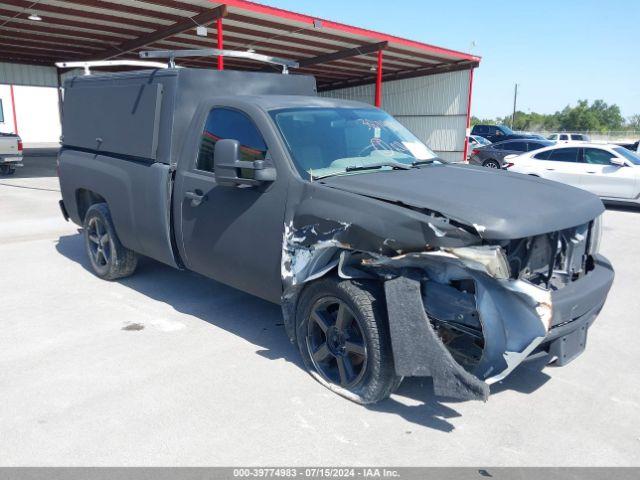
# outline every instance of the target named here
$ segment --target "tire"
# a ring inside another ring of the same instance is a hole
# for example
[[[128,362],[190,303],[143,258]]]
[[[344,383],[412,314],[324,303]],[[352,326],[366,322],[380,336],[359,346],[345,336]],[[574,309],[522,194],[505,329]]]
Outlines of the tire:
[[[0,165],[0,174],[6,175],[10,175],[14,174],[16,170],[15,167],[14,167],[10,165]]]
[[[136,270],[138,255],[133,251],[123,246],[117,237],[107,204],[102,202],[91,206],[86,213],[83,223],[83,230],[86,250],[93,272],[102,279],[111,281],[129,276]]]
[[[323,385],[342,396],[359,404],[371,404],[387,398],[401,383],[402,377],[395,375],[383,291],[374,282],[359,282],[328,277],[310,284],[302,293],[297,309],[296,328],[297,343],[308,372]]]
[[[482,166],[489,168],[496,169],[500,169],[502,168],[500,164],[497,160],[491,159],[490,159],[483,162]]]

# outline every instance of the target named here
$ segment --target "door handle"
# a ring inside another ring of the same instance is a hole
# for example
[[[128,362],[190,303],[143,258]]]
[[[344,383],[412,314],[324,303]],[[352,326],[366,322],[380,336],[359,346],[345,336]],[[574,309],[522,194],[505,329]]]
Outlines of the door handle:
[[[588,174],[595,174],[598,172],[594,171],[587,171]]]
[[[555,169],[553,168],[546,168],[547,171],[555,171]]]
[[[202,191],[198,190],[196,190],[192,192],[189,191],[184,194],[184,197],[191,200],[191,206],[196,207],[200,205],[206,198]]]

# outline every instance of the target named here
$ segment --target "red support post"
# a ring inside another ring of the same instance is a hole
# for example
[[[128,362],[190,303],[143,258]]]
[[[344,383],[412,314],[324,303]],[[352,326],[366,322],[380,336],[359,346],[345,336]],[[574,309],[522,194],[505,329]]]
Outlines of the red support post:
[[[224,48],[223,39],[223,32],[222,19],[218,18],[216,21],[217,39],[217,48],[221,50]],[[224,57],[220,55],[217,58],[217,66],[218,70],[224,70]]]
[[[468,148],[468,138],[471,120],[471,108],[472,92],[474,71],[472,67],[469,72],[468,100],[467,109],[467,113],[465,134],[463,154],[463,162],[467,162]]]
[[[377,61],[376,81],[375,88],[375,106],[379,108],[382,103],[382,84],[383,62],[383,50],[378,50]]]
[[[10,95],[12,106],[12,110],[14,126],[14,132],[17,136],[18,134],[18,129],[17,116],[15,102],[14,89],[13,85],[10,85]]]

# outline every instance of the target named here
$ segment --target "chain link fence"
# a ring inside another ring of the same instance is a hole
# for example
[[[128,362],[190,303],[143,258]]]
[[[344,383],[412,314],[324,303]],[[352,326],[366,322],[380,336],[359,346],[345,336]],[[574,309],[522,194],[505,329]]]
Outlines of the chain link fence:
[[[563,132],[555,131],[532,131],[528,133],[535,133],[543,136],[546,138],[554,133],[579,134],[587,135],[591,141],[598,142],[623,142],[634,143],[640,139],[640,130],[612,131],[603,132],[597,131],[561,131]]]

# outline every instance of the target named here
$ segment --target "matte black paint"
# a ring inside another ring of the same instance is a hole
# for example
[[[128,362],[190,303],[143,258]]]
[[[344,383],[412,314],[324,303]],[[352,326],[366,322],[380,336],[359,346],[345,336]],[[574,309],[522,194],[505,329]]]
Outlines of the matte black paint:
[[[429,271],[438,282],[438,258],[421,261],[407,255],[401,262],[391,257],[481,244],[485,240],[513,239],[549,232],[589,222],[604,210],[596,196],[561,184],[505,172],[455,165],[431,165],[409,170],[344,175],[312,183],[300,177],[276,128],[268,114],[269,110],[304,106],[369,108],[365,104],[301,95],[315,92],[313,78],[260,73],[195,71],[184,69],[77,78],[67,83],[67,98],[80,88],[93,88],[97,94],[116,95],[118,85],[163,84],[155,162],[146,164],[95,152],[63,148],[60,154],[60,184],[65,207],[72,221],[81,224],[77,191],[87,189],[107,200],[118,236],[126,247],[175,267],[183,266],[253,294],[282,305],[287,333],[294,339],[297,299],[307,281],[335,270],[345,277],[379,278],[396,297],[388,302],[395,362],[401,374],[434,375],[437,392],[460,398],[486,398],[488,386],[480,380],[503,367],[505,351],[518,351],[529,337],[517,333],[527,324],[527,335],[538,334],[539,318],[514,295],[497,288],[493,279],[457,266],[464,274],[478,281],[494,307],[483,326],[492,339],[475,376],[452,364],[426,319],[419,288],[407,277],[406,269]],[[241,188],[216,184],[215,175],[194,169],[198,148],[207,113],[215,106],[238,109],[250,117],[264,138],[277,174],[275,180],[255,187]],[[593,291],[593,298],[585,299],[578,289],[559,302],[567,313],[601,308],[612,281],[612,275],[587,275],[584,291]],[[87,112],[63,125],[67,136],[83,121],[89,122],[96,112]],[[291,269],[301,251],[306,263],[296,277]],[[193,203],[192,191],[203,201]],[[127,142],[118,149],[127,152]],[[396,303],[402,297],[405,307]],[[415,334],[412,343],[405,338]]]

